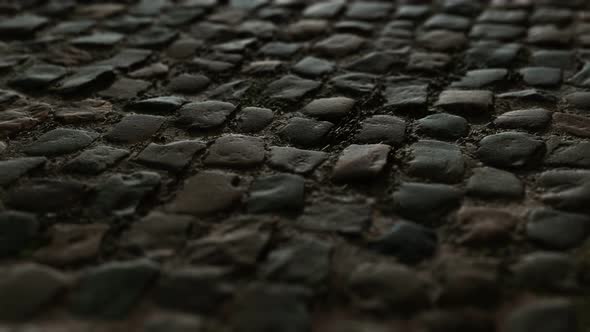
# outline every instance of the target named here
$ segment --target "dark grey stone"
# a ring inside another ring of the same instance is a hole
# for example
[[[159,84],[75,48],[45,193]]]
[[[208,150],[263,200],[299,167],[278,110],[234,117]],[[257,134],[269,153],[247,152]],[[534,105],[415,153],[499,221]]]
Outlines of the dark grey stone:
[[[297,220],[297,226],[301,228],[314,231],[333,232],[337,232],[345,234],[360,234],[369,227],[372,219],[372,208],[367,204],[352,202],[343,202],[319,201],[306,207],[304,212]]]
[[[370,243],[371,249],[385,255],[389,255],[395,257],[401,262],[408,264],[413,264],[428,258],[432,256],[435,252],[437,247],[437,234],[432,230],[414,223],[403,221],[399,221],[392,228]]]
[[[246,38],[244,39],[233,40],[219,44],[213,46],[213,49],[220,52],[229,53],[241,53],[252,46],[256,43],[256,38]]]
[[[270,42],[261,47],[259,51],[264,55],[268,57],[288,58],[292,57],[301,49],[301,45],[298,43],[273,42],[272,42]]]
[[[542,67],[527,67],[520,70],[519,72],[522,76],[525,83],[529,85],[541,87],[552,87],[556,86],[560,84],[562,79],[562,70],[558,68]]]
[[[211,165],[229,167],[251,167],[259,165],[263,162],[265,155],[265,144],[263,138],[240,135],[227,135],[216,139],[213,145],[209,148],[209,152],[203,163],[207,165]]]
[[[480,141],[477,153],[478,157],[484,162],[493,166],[512,168],[530,166],[534,166],[542,158],[545,153],[545,143],[537,137],[527,134],[519,132],[504,132],[498,134],[490,135],[485,137]]]
[[[200,40],[195,39],[188,37],[182,38],[173,43],[167,50],[167,55],[175,59],[184,59],[189,57],[193,55],[200,49],[204,46],[204,42]]]
[[[354,138],[361,143],[381,143],[381,142],[394,145],[402,143],[405,139],[406,135],[406,122],[402,119],[398,117],[387,115],[374,115],[362,121],[360,130]]]
[[[466,136],[469,130],[469,126],[467,120],[462,117],[444,113],[439,113],[427,116],[417,121],[417,129],[424,134],[437,138],[446,139],[455,139]]]
[[[90,208],[93,215],[99,216],[122,215],[130,215],[134,213],[137,207],[147,195],[156,190],[160,183],[161,176],[158,173],[143,171],[127,174],[114,174],[108,177],[96,187],[96,195]]]
[[[23,212],[8,210],[0,211],[0,256],[4,257],[7,256],[17,254],[24,250],[29,249],[38,234],[40,225],[35,215]]]
[[[95,32],[95,33],[88,35],[77,37],[70,40],[70,43],[76,46],[83,47],[110,47],[114,46],[122,40],[125,36],[122,34],[115,32]]]
[[[394,207],[397,212],[406,217],[420,221],[438,221],[448,213],[459,205],[463,195],[462,191],[452,186],[443,184],[436,184],[409,182],[405,182],[398,187],[393,194]]]
[[[566,254],[553,252],[533,252],[522,257],[511,269],[513,273],[515,282],[519,287],[523,287],[534,290],[565,291],[573,291],[578,289],[578,273],[574,260]]]
[[[116,319],[125,317],[137,302],[159,273],[159,266],[149,260],[138,260],[135,261],[107,263],[92,269],[83,274],[71,294],[69,301],[69,308],[74,314],[85,317]]]
[[[429,53],[416,51],[411,54],[408,62],[407,69],[411,70],[420,71],[434,72],[445,69],[451,62],[451,57],[444,53],[431,52]]]
[[[151,56],[152,52],[148,50],[128,48],[125,48],[112,57],[106,60],[99,62],[99,64],[110,66],[121,69],[129,69],[132,67],[139,65],[147,60]]]
[[[32,14],[25,14],[3,19],[0,23],[0,38],[5,39],[12,39],[29,38],[33,36],[35,32],[44,26],[49,23],[49,19],[45,17]]]
[[[185,93],[195,93],[199,92],[203,90],[210,84],[210,80],[207,76],[199,74],[181,74],[171,80],[168,86],[168,90],[172,92]]]
[[[459,81],[452,83],[451,87],[471,89],[478,89],[486,86],[503,82],[507,78],[508,74],[508,70],[499,68],[500,69],[481,69],[468,71],[463,78]]]
[[[309,56],[304,58],[295,64],[292,69],[298,74],[305,76],[316,77],[328,74],[335,70],[335,64],[329,61],[311,56]]]
[[[78,156],[67,163],[64,167],[67,171],[86,174],[98,174],[113,166],[120,161],[125,158],[130,154],[128,150],[115,148],[108,146],[99,146],[83,152]]]
[[[87,193],[87,187],[83,184],[79,182],[69,180],[35,179],[30,183],[24,184],[11,190],[8,194],[7,201],[7,205],[16,209],[20,210],[38,212],[57,212],[62,210],[75,208],[85,197]]]
[[[377,178],[386,165],[391,147],[384,144],[360,145],[353,144],[344,149],[340,155],[334,167],[332,174],[332,178],[336,181],[343,181],[345,182],[372,179]]]
[[[69,94],[78,92],[98,86],[108,81],[112,80],[115,76],[112,66],[104,65],[94,65],[80,68],[73,75],[66,78],[60,82],[57,91],[61,93],[65,93]]]
[[[410,147],[412,158],[409,163],[407,171],[409,175],[416,177],[426,178],[433,181],[440,182],[457,182],[462,179],[465,169],[465,162],[460,149],[455,145],[439,141],[429,140],[421,140]]]
[[[575,92],[565,95],[564,98],[570,106],[572,106],[577,109],[583,109],[590,108],[590,92],[580,91],[576,92]]]
[[[423,26],[428,29],[442,29],[463,31],[469,28],[471,23],[469,19],[463,16],[440,13],[432,16],[424,22]]]
[[[526,30],[524,27],[510,24],[495,24],[486,23],[474,25],[469,34],[469,37],[479,40],[489,40],[512,41],[516,40],[520,38],[525,35]]]
[[[267,87],[264,93],[274,99],[282,101],[296,101],[300,99],[305,95],[319,88],[321,83],[316,81],[305,79],[292,75],[287,75],[270,83]]]
[[[42,156],[57,156],[72,153],[80,150],[91,144],[94,140],[98,138],[99,134],[95,132],[63,128],[59,128],[48,132],[39,137],[36,141],[24,147],[23,150],[27,155]]]
[[[522,50],[522,45],[515,43],[503,43],[495,41],[482,41],[471,44],[473,45],[465,52],[465,61],[470,65],[476,67],[480,67],[484,66],[489,67],[493,67],[506,68],[512,65],[518,54]]]
[[[372,52],[352,62],[346,66],[347,69],[356,72],[361,72],[373,74],[377,74],[377,75],[388,72],[391,67],[395,64],[402,64],[405,62],[401,59],[402,55],[398,52]]]
[[[227,280],[228,271],[224,268],[207,266],[200,266],[198,267],[187,267],[164,272],[156,285],[153,293],[153,297],[156,303],[163,308],[192,313],[199,312],[207,313],[213,311],[220,306],[232,295],[233,287]],[[194,292],[195,288],[200,290],[196,296],[186,296],[187,293]]]
[[[261,177],[254,180],[250,189],[250,195],[246,202],[248,211],[252,213],[268,213],[297,212],[303,209],[304,203],[305,182],[303,177],[297,175],[287,174],[278,174],[269,176]]]
[[[561,166],[579,168],[590,168],[590,142],[563,142],[551,149],[545,160],[545,165],[556,166]]]
[[[161,97],[157,97],[145,99],[134,102],[129,105],[129,108],[141,112],[172,113],[178,109],[188,101],[183,98],[175,96],[163,96]]]
[[[541,200],[546,203],[558,209],[577,211],[590,211],[590,172],[585,170],[552,170],[541,173],[537,183],[540,189],[542,189]]]
[[[524,193],[523,183],[513,174],[509,172],[489,167],[481,167],[473,170],[473,174],[468,180],[466,188],[468,195],[489,199],[492,198],[506,198],[510,199],[521,198]]]
[[[68,35],[78,35],[88,31],[96,25],[96,20],[80,19],[78,20],[61,22],[54,27],[48,32],[53,35],[67,36]]]
[[[251,332],[255,331],[282,332],[310,332],[312,329],[311,315],[305,302],[305,298],[308,293],[306,289],[290,286],[266,284],[258,283],[247,287],[238,294],[235,302],[232,308],[232,315],[230,321],[231,326],[235,332]]]
[[[321,242],[311,238],[298,237],[283,246],[270,252],[266,261],[261,268],[261,273],[265,278],[290,283],[294,283],[308,285],[319,285],[327,280],[329,276],[331,259],[332,245],[323,241]]]
[[[590,85],[590,62],[585,62],[584,66],[573,76],[569,78],[567,82],[577,86],[585,87],[589,87]]]
[[[303,12],[303,16],[313,18],[331,18],[338,14],[345,6],[346,2],[342,0],[331,0],[326,2],[316,3],[310,4]]]
[[[448,30],[437,29],[423,32],[416,37],[416,41],[420,46],[432,51],[441,52],[451,52],[456,51],[465,47],[468,41],[466,35],[460,32],[455,32]]]
[[[196,317],[186,314],[165,314],[148,318],[144,326],[143,332],[183,332],[200,331],[204,329],[205,323],[203,319],[197,316]]]
[[[6,186],[11,184],[26,174],[44,165],[47,161],[47,159],[43,157],[26,157],[22,158],[18,158],[9,160],[0,161],[0,186]]]
[[[237,129],[242,132],[251,133],[255,133],[261,131],[267,127],[272,121],[274,117],[273,111],[269,109],[265,108],[253,107],[246,107],[241,110],[238,114],[236,118],[237,124]]]
[[[328,158],[328,154],[324,152],[308,150],[304,150],[290,147],[281,147],[275,146],[270,148],[269,157],[268,161],[271,167],[294,173],[303,174],[311,173],[315,169]]]
[[[279,130],[279,136],[286,141],[297,146],[307,147],[320,145],[328,133],[333,128],[333,123],[298,117],[294,117],[289,119],[286,125]]]
[[[130,79],[124,77],[117,80],[107,89],[100,92],[99,95],[104,97],[109,98],[124,100],[132,99],[136,97],[141,93],[145,92],[151,85],[151,83],[147,81],[142,80]]]
[[[573,52],[566,50],[540,50],[532,53],[531,65],[542,67],[558,68],[564,70],[570,69],[574,68],[576,64],[576,60]]]
[[[333,77],[330,81],[333,85],[335,87],[342,90],[347,91],[358,93],[368,93],[372,91],[375,87],[377,78],[375,75],[362,73],[347,73]]]
[[[536,208],[531,211],[528,217],[528,221],[526,227],[526,234],[528,239],[550,249],[558,249],[563,250],[572,248],[578,246],[587,238],[590,233],[590,219],[587,215],[564,212],[548,208]]]
[[[225,123],[230,114],[233,113],[236,107],[233,104],[226,102],[210,100],[211,101],[197,102],[193,102],[186,104],[178,111],[179,117],[177,121],[180,125],[185,126],[193,130],[200,130],[211,129],[220,126]]]
[[[31,90],[43,88],[60,79],[67,74],[67,69],[61,66],[46,64],[38,64],[27,69],[26,71],[9,82],[10,85],[27,90]]]
[[[187,140],[185,141],[178,141],[162,145],[154,143],[150,143],[146,148],[139,153],[135,159],[136,162],[155,168],[178,172],[185,168],[192,160],[196,153],[205,149],[206,147],[204,142]]]
[[[115,124],[112,128],[104,137],[108,140],[118,143],[133,144],[150,139],[160,128],[164,123],[166,119],[165,117],[159,116],[136,114],[132,114],[124,117],[119,123]]]
[[[495,119],[494,122],[498,127],[513,129],[538,130],[546,128],[551,120],[552,112],[539,108],[535,108],[533,109],[529,109],[510,111],[502,114]]]
[[[167,45],[173,41],[177,37],[179,32],[176,30],[163,27],[159,26],[155,26],[150,28],[142,30],[138,33],[130,37],[128,40],[129,45],[136,47],[145,48],[159,48]]]
[[[580,331],[576,311],[574,306],[570,301],[561,299],[546,299],[526,304],[516,309],[508,315],[504,323],[503,330],[507,332],[575,332]]]
[[[412,85],[390,86],[386,87],[384,94],[386,101],[384,105],[386,107],[390,107],[407,108],[411,110],[422,110],[426,107],[428,94],[428,85],[424,84],[419,85]]]
[[[365,39],[353,34],[343,33],[335,34],[329,37],[318,42],[314,45],[312,49],[316,52],[326,56],[333,57],[340,57],[345,56],[351,54],[355,52],[365,43]]]
[[[350,4],[345,14],[348,18],[364,20],[378,20],[383,19],[388,17],[389,13],[393,8],[393,4],[385,2],[369,1],[355,1]]]
[[[193,176],[186,180],[182,189],[177,193],[176,197],[168,207],[169,211],[177,213],[196,215],[203,215],[212,214],[230,209],[242,201],[242,197],[247,188],[244,179],[233,173],[208,171],[203,171]]]
[[[347,284],[347,291],[352,300],[353,304],[361,309],[380,312],[395,310],[396,312],[407,313],[426,308],[430,305],[430,301],[428,291],[428,281],[409,268],[395,263],[385,263],[359,262],[348,276]]]
[[[485,90],[445,90],[440,95],[435,105],[444,109],[449,112],[466,114],[467,115],[472,115],[476,116],[483,113],[484,115],[492,109],[493,105],[493,93]]]
[[[301,111],[305,114],[314,117],[326,119],[342,118],[349,114],[352,110],[355,104],[355,100],[350,98],[344,97],[332,97],[330,98],[324,98],[316,99],[307,104]]]
[[[3,277],[0,283],[0,303],[0,319],[9,321],[24,320],[29,320],[36,314],[47,308],[48,304],[63,292],[67,285],[67,280],[65,276],[59,272],[48,267],[30,263],[26,264],[19,264],[9,268],[6,268],[2,271]]]

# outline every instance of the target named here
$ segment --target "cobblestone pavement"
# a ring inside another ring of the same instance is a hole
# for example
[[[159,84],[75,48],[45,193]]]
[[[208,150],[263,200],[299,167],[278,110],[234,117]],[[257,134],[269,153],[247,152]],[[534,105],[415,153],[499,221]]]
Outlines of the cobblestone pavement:
[[[5,0],[0,1],[0,263],[0,331],[34,332],[80,331],[389,332],[559,332],[590,331],[590,188],[590,0],[442,0],[434,1],[324,0],[139,0],[135,1]]]

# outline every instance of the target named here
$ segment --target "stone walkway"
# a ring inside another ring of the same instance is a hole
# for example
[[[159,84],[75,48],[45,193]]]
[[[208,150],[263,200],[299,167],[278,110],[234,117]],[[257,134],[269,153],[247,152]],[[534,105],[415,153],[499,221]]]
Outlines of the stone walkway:
[[[121,0],[112,2],[71,0],[2,0],[0,12],[0,331],[23,332],[135,331],[156,332],[210,331],[215,332],[590,332],[590,328],[590,141],[590,0],[323,0]]]

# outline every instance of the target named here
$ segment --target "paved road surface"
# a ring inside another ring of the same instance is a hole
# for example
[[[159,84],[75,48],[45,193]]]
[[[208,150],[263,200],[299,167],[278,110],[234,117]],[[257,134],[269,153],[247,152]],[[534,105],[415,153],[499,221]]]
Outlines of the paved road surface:
[[[495,1],[453,0],[426,1],[296,0],[144,0],[140,1],[0,0],[0,212],[0,318],[5,331],[87,331],[388,332],[572,332],[589,330],[590,216],[590,2],[582,0]]]

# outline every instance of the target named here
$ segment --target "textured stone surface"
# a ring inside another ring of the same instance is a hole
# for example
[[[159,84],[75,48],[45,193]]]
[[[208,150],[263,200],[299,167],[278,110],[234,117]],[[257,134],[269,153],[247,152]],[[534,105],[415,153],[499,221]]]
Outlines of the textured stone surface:
[[[0,0],[0,271],[0,331],[213,331],[258,332],[362,331],[455,332],[586,331],[590,326],[587,316],[589,283],[590,139],[590,2],[582,0],[141,0],[107,1],[59,0]]]
[[[165,169],[172,171],[179,171],[186,167],[191,161],[196,153],[205,149],[205,144],[200,141],[178,141],[163,145],[152,143],[149,145],[135,158],[136,162],[155,168]]]
[[[146,287],[152,282],[159,272],[159,268],[155,263],[147,261],[131,261],[133,262],[115,263],[106,264],[89,271],[82,275],[75,288],[69,301],[70,310],[77,315],[95,317],[114,318],[124,316],[139,299]]]
[[[514,311],[507,319],[505,325],[505,330],[509,332],[532,331],[544,331],[549,332],[566,331],[570,332],[578,331],[578,321],[573,304],[566,300],[560,299],[551,299],[547,300],[542,300],[524,305]]]
[[[288,174],[278,174],[267,177],[261,177],[255,180],[250,188],[250,194],[246,203],[248,211],[254,213],[279,212],[297,211],[302,209],[304,204],[304,179],[300,176]]]
[[[467,182],[467,193],[470,195],[488,198],[520,198],[524,193],[524,187],[521,181],[513,174],[509,172],[490,167],[475,168],[472,175]]]
[[[16,265],[3,271],[4,276],[3,280],[0,284],[0,293],[5,300],[0,302],[2,320],[22,320],[29,319],[35,314],[45,309],[61,292],[65,290],[67,283],[67,278],[59,272],[50,268],[35,264],[28,264]]]
[[[45,164],[47,159],[43,157],[24,157],[26,158],[21,158],[3,161],[0,161],[0,185],[5,186],[10,184],[29,172]]]
[[[361,128],[355,137],[360,143],[378,143],[382,142],[388,144],[399,144],[403,142],[406,136],[407,123],[402,119],[394,116],[384,115],[375,115],[364,120],[361,124]]]
[[[66,154],[78,151],[91,144],[95,139],[99,137],[98,133],[87,131],[59,128],[44,134],[36,141],[30,144],[24,148],[24,152],[29,155],[40,156],[52,156]]]
[[[175,199],[168,208],[172,211],[191,214],[204,214],[213,213],[227,209],[239,203],[245,190],[240,179],[236,174],[206,171],[196,175],[186,181],[183,188]]]
[[[93,174],[98,174],[115,165],[115,164],[129,155],[129,151],[108,146],[99,146],[83,152],[65,165],[65,168],[70,171],[78,173]]]
[[[577,246],[583,242],[589,234],[590,228],[590,219],[587,215],[568,213],[556,210],[544,208],[539,208],[530,212],[526,229],[528,238],[533,241],[536,241],[549,248],[558,249],[565,249]]]
[[[268,161],[271,166],[280,169],[296,173],[300,173],[304,174],[312,171],[327,159],[328,155],[324,152],[285,147],[280,147],[276,146],[270,148],[270,155]]]
[[[380,144],[372,145],[352,145],[348,147],[343,151],[335,165],[332,176],[336,181],[350,181],[374,178],[378,176],[385,166],[390,148],[388,145]]]
[[[346,116],[352,109],[355,101],[352,99],[344,97],[334,97],[328,98],[318,99],[314,100],[308,104],[303,108],[302,112],[307,115],[320,118],[338,118]]]
[[[432,137],[446,139],[454,139],[462,137],[468,133],[469,127],[467,120],[459,116],[443,113],[439,113],[437,114],[429,115],[417,121],[417,129],[422,132]]]
[[[539,139],[530,135],[518,132],[505,132],[503,133],[487,136],[480,141],[480,146],[478,150],[478,154],[482,161],[494,166],[505,167],[521,167],[533,164],[542,157],[545,152],[545,144]]]
[[[412,176],[426,178],[434,181],[447,182],[455,182],[462,178],[465,168],[465,163],[461,151],[455,146],[451,144],[439,141],[427,140],[421,140],[411,146],[412,159],[409,163],[407,172]]]
[[[442,92],[436,104],[438,106],[450,112],[461,113],[468,115],[476,115],[483,112],[484,113],[490,110],[493,105],[493,95],[490,91],[480,90],[448,90]]]
[[[188,128],[197,130],[202,129],[210,129],[222,125],[227,119],[230,114],[235,110],[235,106],[231,103],[216,101],[207,101],[201,102],[189,103],[183,106],[178,112],[179,116],[178,123],[183,126],[187,126]]]
[[[0,221],[2,244],[0,247],[0,255],[5,256],[19,252],[27,248],[38,234],[39,224],[35,215],[17,211],[11,211],[9,210],[0,212]]]
[[[241,135],[229,135],[217,139],[211,147],[208,155],[204,161],[205,164],[232,167],[248,167],[255,166],[263,162],[265,154],[264,142],[261,138]]]
[[[108,132],[104,137],[108,140],[117,143],[122,143],[131,144],[140,142],[149,139],[158,131],[165,121],[165,117],[137,114],[127,115]]]

